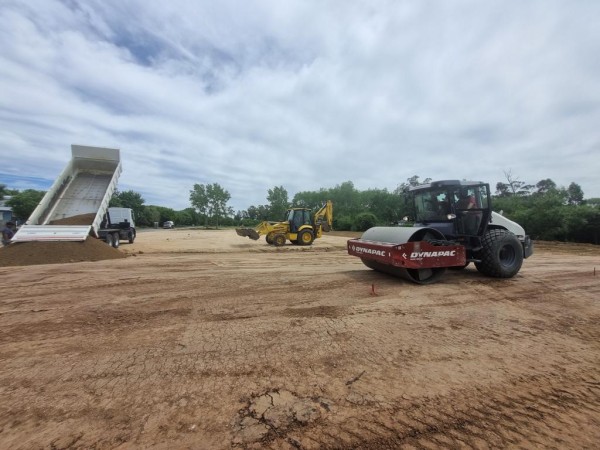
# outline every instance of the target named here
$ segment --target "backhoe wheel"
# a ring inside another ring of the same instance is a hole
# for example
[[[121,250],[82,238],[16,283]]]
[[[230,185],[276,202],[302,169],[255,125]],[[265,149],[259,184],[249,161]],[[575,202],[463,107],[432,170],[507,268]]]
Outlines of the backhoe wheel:
[[[499,278],[511,278],[519,272],[523,262],[523,249],[521,244],[514,234],[506,230],[500,229],[489,229],[483,237],[483,247],[479,254],[479,258],[481,262],[475,264],[478,271],[488,276]]]
[[[273,245],[273,233],[268,233],[265,238],[267,243],[270,245]]]
[[[107,233],[105,238],[105,242],[111,247],[113,247],[114,243],[113,242],[113,235],[111,233]]]
[[[273,245],[277,247],[279,247],[285,245],[286,239],[285,235],[281,234],[275,234],[272,239],[273,241]]]
[[[116,233],[113,233],[113,241],[112,245],[115,249],[119,247],[120,243],[120,236],[118,232],[114,232]]]
[[[311,245],[314,240],[314,236],[311,230],[302,230],[298,235],[298,243],[301,245]]]

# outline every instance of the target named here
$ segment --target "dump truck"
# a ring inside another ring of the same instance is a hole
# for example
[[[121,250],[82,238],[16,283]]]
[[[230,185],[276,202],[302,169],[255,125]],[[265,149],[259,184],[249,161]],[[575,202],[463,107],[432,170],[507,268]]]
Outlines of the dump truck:
[[[492,210],[489,184],[475,181],[442,180],[410,188],[409,197],[414,216],[413,226],[373,227],[364,232],[360,238],[347,240],[347,250],[349,254],[360,258],[367,267],[421,284],[430,284],[440,279],[447,269],[463,269],[472,262],[480,273],[491,277],[508,278],[515,276],[521,268],[523,260],[533,254],[533,242],[520,225],[497,213]]]
[[[119,176],[122,170],[119,149],[75,145],[71,145],[71,159],[25,223],[12,238],[12,242],[43,241],[83,241],[90,236],[103,240],[113,247],[118,247],[121,240],[126,240],[131,243],[135,241],[136,233],[133,212],[128,208],[109,208],[109,202],[116,189]]]
[[[277,246],[283,246],[288,240],[295,245],[311,245],[315,239],[320,238],[323,232],[327,232],[332,229],[333,219],[333,207],[331,201],[327,201],[322,207],[313,214],[311,210],[307,208],[291,208],[286,211],[283,222],[274,222],[266,221],[262,222],[254,228],[237,228],[236,231],[239,236],[248,237],[253,240],[257,240],[264,234],[267,244]]]

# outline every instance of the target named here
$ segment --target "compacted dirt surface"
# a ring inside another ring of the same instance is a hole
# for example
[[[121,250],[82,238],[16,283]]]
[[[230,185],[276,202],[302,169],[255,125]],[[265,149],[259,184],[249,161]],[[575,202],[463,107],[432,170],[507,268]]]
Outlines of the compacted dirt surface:
[[[517,277],[505,281],[483,277],[473,268],[448,272],[437,285],[421,286],[374,272],[345,252],[346,237],[327,235],[310,247],[287,246],[278,248],[237,236],[233,230],[156,230],[138,233],[137,242],[119,247],[125,258],[98,261],[0,267],[0,449],[105,449],[109,448],[208,449],[252,448],[295,449],[468,448],[597,448],[600,441],[600,248],[591,246],[540,243]]]

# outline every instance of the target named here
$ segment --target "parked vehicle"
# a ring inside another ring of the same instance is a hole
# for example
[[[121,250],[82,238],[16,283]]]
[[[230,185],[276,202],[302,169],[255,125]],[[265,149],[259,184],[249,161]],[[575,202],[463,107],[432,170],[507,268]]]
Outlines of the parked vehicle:
[[[172,221],[165,221],[163,224],[163,228],[166,229],[170,229],[174,228],[174,222]]]

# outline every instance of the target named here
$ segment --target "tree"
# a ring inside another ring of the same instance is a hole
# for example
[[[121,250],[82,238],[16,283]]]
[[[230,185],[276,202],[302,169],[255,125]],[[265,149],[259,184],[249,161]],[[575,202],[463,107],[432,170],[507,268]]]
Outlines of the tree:
[[[6,195],[6,185],[2,184],[0,184],[0,200],[3,200],[5,195]]]
[[[208,211],[211,218],[216,219],[216,226],[218,229],[219,223],[219,219],[226,216],[233,215],[233,211],[231,207],[227,206],[227,203],[231,198],[230,194],[217,183],[214,183],[206,186],[206,192],[208,199]]]
[[[40,191],[32,189],[28,189],[15,194],[5,203],[11,207],[13,211],[13,215],[25,221],[32,213],[45,195],[45,191]]]
[[[155,206],[150,205],[145,207],[142,214],[138,216],[136,216],[139,223],[144,225],[151,226],[155,223],[160,223],[160,213],[159,209]]]
[[[508,184],[501,182],[497,182],[496,187],[496,195],[500,197],[507,197],[511,195]]]
[[[584,198],[584,194],[582,189],[580,185],[576,183],[572,182],[567,189],[568,199],[568,203],[572,205],[578,205],[582,202]]]
[[[431,183],[432,179],[430,178],[426,178],[422,181],[420,181],[420,177],[418,175],[414,175],[409,178],[404,182],[399,185],[394,192],[394,193],[399,195],[403,195],[407,193],[410,187],[414,187],[423,184]]]
[[[283,186],[279,186],[268,190],[268,194],[267,199],[269,203],[270,214],[272,218],[279,220],[283,219],[285,212],[289,207],[288,194],[287,190]]]
[[[357,215],[354,224],[356,231],[365,231],[370,228],[375,226],[377,223],[377,218],[374,214],[370,213],[362,213]]]
[[[528,195],[533,187],[532,185],[529,185],[524,182],[518,180],[518,177],[513,176],[510,168],[508,171],[504,171],[504,174],[508,182],[507,186],[507,190],[513,195]],[[499,183],[498,182],[497,189]]]
[[[209,202],[207,193],[205,185],[201,184],[194,184],[193,190],[190,191],[190,197],[189,197],[191,205],[194,207],[199,214],[205,217],[205,225],[208,226],[208,206]]]
[[[132,209],[134,213],[136,218],[142,218],[144,215],[144,205],[145,201],[141,195],[133,190],[123,191],[124,192],[115,191],[109,203],[109,206],[114,207],[119,207],[128,208]]]
[[[557,187],[556,183],[552,180],[548,178],[549,179],[540,180],[535,186],[537,189],[537,193],[543,194],[548,192],[552,190],[556,190],[558,188]]]
[[[205,216],[206,220],[205,224],[208,225],[208,219],[215,219],[217,229],[219,225],[219,219],[233,214],[233,209],[226,204],[231,198],[230,194],[217,183],[204,185],[202,184],[195,184],[194,189],[190,191],[190,201],[193,207],[201,214]]]

